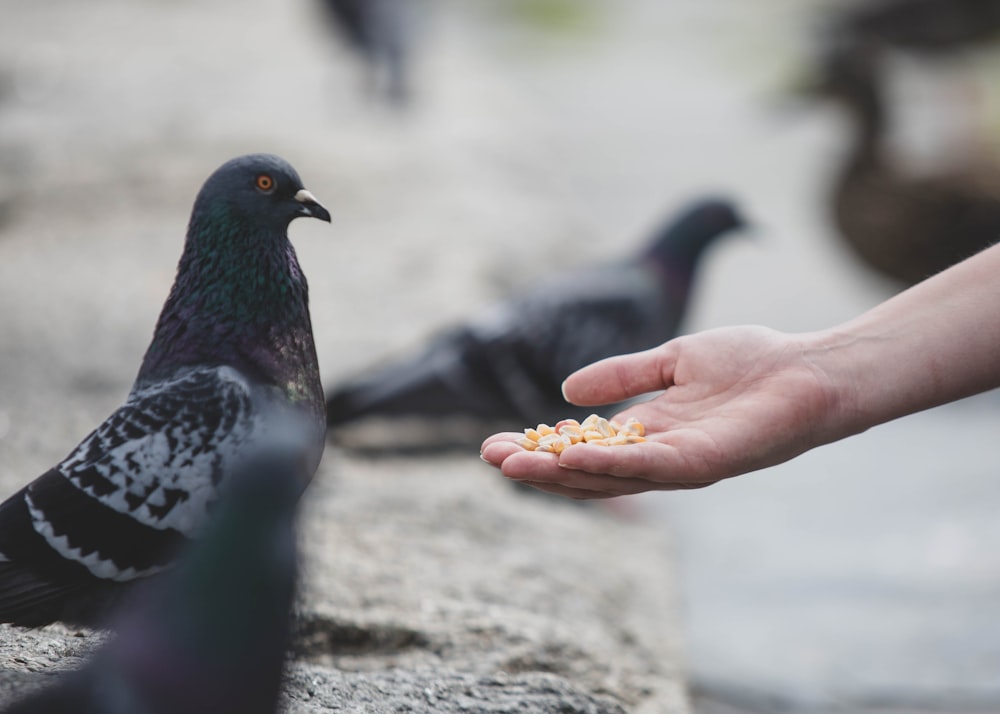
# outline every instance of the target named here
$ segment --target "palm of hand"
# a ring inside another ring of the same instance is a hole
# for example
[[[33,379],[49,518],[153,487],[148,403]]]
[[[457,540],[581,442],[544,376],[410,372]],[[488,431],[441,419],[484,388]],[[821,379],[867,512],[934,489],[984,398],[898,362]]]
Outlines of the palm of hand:
[[[616,415],[616,419],[635,417],[646,426],[647,442],[626,447],[572,446],[558,455],[523,451],[513,441],[517,434],[500,434],[484,442],[483,459],[500,466],[504,475],[547,491],[576,498],[603,498],[646,491],[704,487],[725,478],[787,460],[814,445],[813,432],[827,406],[824,397],[823,376],[811,366],[792,337],[764,328],[745,327],[709,331],[677,339],[648,352],[612,358],[583,369],[567,379],[566,392],[577,403],[598,404],[659,389],[667,390]]]

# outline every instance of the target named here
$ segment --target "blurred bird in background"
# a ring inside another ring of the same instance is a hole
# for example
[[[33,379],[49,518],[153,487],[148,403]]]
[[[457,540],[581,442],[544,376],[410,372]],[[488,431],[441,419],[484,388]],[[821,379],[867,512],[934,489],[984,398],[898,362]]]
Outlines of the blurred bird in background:
[[[826,45],[817,64],[815,77],[806,83],[802,94],[815,100],[833,101],[845,111],[851,126],[850,145],[833,180],[830,196],[831,218],[845,242],[868,266],[905,285],[914,284],[1000,240],[1000,167],[983,155],[964,161],[956,155],[932,169],[908,170],[903,158],[889,151],[887,133],[893,109],[886,99],[884,46],[868,38],[846,34],[833,36]]]
[[[276,711],[290,634],[290,619],[297,573],[297,547],[294,523],[297,503],[310,475],[297,449],[274,447],[257,451],[238,468],[202,538],[184,554],[174,569],[153,577],[132,592],[111,624],[116,633],[79,671],[58,675],[56,683],[24,698],[5,710],[8,714],[270,714]]]
[[[561,382],[576,369],[608,356],[650,348],[676,335],[689,301],[699,262],[714,239],[743,226],[743,221],[729,200],[710,198],[691,204],[663,224],[646,247],[632,257],[583,270],[554,275],[543,283],[467,322],[432,337],[424,348],[336,386],[326,394],[328,425],[336,439],[342,426],[372,418],[418,417],[427,419],[455,417],[467,422],[515,427],[580,415],[586,411],[568,404],[561,395]],[[467,438],[481,438],[480,432]]]
[[[414,6],[419,0],[320,0],[323,12],[336,34],[359,59],[365,68],[368,88],[376,95],[383,97],[396,106],[403,106],[410,100],[412,92],[410,70],[415,30],[415,17],[419,9]]]
[[[893,47],[920,54],[946,54],[996,40],[1000,35],[1000,0],[867,0],[840,7],[830,18],[830,31],[835,34],[874,40]]]

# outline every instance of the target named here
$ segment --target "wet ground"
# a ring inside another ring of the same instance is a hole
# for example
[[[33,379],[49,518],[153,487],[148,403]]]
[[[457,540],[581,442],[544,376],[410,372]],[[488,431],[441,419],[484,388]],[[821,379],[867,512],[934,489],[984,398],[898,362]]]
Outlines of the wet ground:
[[[222,160],[247,151],[273,151],[289,158],[335,215],[334,227],[295,225],[292,235],[310,280],[324,380],[333,381],[557,267],[625,252],[663,212],[707,191],[732,194],[757,226],[752,239],[720,244],[705,264],[688,330],[738,323],[760,323],[787,330],[812,330],[849,318],[892,291],[845,254],[823,217],[826,179],[844,144],[844,127],[834,113],[790,107],[775,91],[797,73],[809,3],[775,0],[638,0],[529,3],[427,1],[413,106],[399,113],[366,96],[357,70],[306,3],[152,2],[42,0],[0,9],[0,243],[0,309],[19,311],[0,343],[3,394],[0,403],[0,474],[11,487],[26,469],[61,458],[66,446],[44,438],[46,428],[83,433],[114,406],[127,388],[172,275],[191,198],[203,177]],[[776,468],[700,492],[642,497],[634,502],[678,538],[690,671],[702,711],[1000,711],[1000,532],[993,514],[1000,499],[996,439],[1000,432],[1000,397],[991,394],[899,421]],[[106,274],[81,276],[73,271],[99,238]],[[85,412],[57,410],[61,389],[93,392]],[[53,409],[44,414],[21,411],[19,396],[47,389]],[[39,433],[35,452],[3,450],[3,435]],[[73,355],[45,349],[65,340],[82,346]]]

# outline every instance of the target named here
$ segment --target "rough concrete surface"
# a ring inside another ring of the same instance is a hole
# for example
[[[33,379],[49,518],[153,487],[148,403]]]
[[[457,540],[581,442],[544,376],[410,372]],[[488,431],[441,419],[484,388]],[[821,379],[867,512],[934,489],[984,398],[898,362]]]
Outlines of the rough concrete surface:
[[[334,226],[293,224],[292,237],[311,286],[313,319],[325,381],[337,378],[498,296],[512,283],[506,258],[520,254],[561,255],[563,238],[597,233],[561,208],[573,205],[544,150],[547,128],[472,47],[483,41],[474,17],[449,11],[427,24],[434,41],[421,70],[425,88],[411,113],[398,115],[362,96],[353,66],[315,21],[314,7],[254,0],[239,7],[227,2],[134,3],[106,0],[85,7],[59,0],[6,9],[0,28],[0,456],[0,495],[6,496],[61,458],[124,398],[172,279],[192,198],[207,174],[232,155],[265,150],[285,155],[335,216]],[[675,610],[670,541],[658,527],[596,508],[525,495],[500,479],[470,449],[461,455],[370,460],[330,448],[306,499],[302,535],[306,571],[285,703],[288,712],[688,712]],[[101,635],[54,626],[29,632],[0,626],[0,702],[49,681],[53,673],[78,665]],[[531,260],[517,263],[527,276],[541,267]],[[578,254],[606,254],[596,243]]]
[[[659,533],[647,525],[628,523],[605,512],[526,495],[484,473],[486,467],[469,458],[353,462],[332,454],[309,492],[303,522],[305,573],[285,699],[287,712],[561,712],[565,713],[687,712],[678,646],[668,554]],[[102,635],[55,625],[36,631],[0,627],[0,696],[6,701],[48,681],[52,673],[75,666]]]

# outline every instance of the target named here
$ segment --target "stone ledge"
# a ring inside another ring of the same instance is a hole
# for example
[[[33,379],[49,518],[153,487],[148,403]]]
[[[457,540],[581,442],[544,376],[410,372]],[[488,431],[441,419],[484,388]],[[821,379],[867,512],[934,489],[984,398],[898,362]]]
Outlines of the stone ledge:
[[[331,450],[306,496],[302,527],[304,574],[285,701],[288,714],[320,712],[484,712],[594,714],[687,714],[689,710],[680,663],[674,607],[671,552],[661,527],[625,519],[604,508],[526,494],[505,482],[475,458],[356,460]],[[102,635],[55,625],[35,631],[0,626],[0,703],[52,680],[51,673],[78,666]]]
[[[601,712],[686,713],[688,708],[682,673],[675,611],[672,551],[661,526],[628,519],[607,508],[536,495],[515,488],[474,457],[366,460],[330,451],[308,497],[303,538],[307,561],[301,609],[311,637],[300,632],[298,657],[315,676],[317,666],[328,673],[319,679],[335,690],[349,680],[357,697],[399,686],[380,703],[388,711],[407,711],[412,699],[434,692],[434,711]]]

